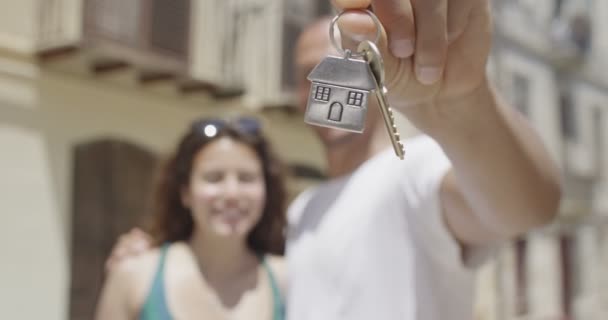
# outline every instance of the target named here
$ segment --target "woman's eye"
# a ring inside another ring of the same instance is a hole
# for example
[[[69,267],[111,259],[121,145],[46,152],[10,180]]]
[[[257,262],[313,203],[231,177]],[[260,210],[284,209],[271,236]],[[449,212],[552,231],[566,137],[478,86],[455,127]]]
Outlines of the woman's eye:
[[[241,173],[239,173],[239,181],[247,183],[254,182],[259,178],[259,175],[255,173],[243,172]]]
[[[207,172],[202,174],[202,179],[207,182],[214,183],[216,183],[222,181],[223,177],[223,174],[220,172]]]

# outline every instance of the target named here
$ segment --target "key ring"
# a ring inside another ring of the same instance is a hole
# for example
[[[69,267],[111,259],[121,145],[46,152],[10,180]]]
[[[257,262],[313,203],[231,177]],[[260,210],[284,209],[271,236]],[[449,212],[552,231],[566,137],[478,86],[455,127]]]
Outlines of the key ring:
[[[351,56],[358,57],[362,57],[365,55],[361,53],[353,53],[349,50],[344,50],[341,45],[337,41],[335,35],[335,31],[334,31],[336,23],[342,15],[348,12],[353,12],[357,11],[365,13],[371,17],[376,27],[376,38],[373,43],[377,45],[380,40],[381,34],[381,24],[379,20],[375,14],[369,10],[365,9],[366,10],[347,10],[343,11],[337,15],[333,18],[330,24],[330,28],[329,32],[331,42],[334,47],[341,55],[346,56],[349,52]]]

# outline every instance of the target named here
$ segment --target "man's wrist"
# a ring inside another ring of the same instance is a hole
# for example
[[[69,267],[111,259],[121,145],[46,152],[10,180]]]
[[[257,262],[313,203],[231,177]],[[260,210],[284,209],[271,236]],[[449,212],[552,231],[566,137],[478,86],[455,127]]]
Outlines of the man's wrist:
[[[467,139],[478,134],[487,134],[488,130],[492,130],[492,124],[499,119],[499,113],[497,99],[491,84],[485,79],[478,87],[468,93],[455,97],[436,102],[409,108],[406,113],[412,122],[428,135],[440,141],[448,139],[461,138]]]

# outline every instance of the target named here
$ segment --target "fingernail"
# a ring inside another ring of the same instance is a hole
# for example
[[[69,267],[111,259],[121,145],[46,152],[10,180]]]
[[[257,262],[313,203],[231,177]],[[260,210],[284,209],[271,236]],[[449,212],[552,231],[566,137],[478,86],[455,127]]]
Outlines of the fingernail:
[[[418,80],[423,84],[428,85],[430,85],[436,83],[439,79],[441,75],[441,69],[437,67],[418,67],[416,71]]]
[[[391,45],[391,49],[394,55],[399,58],[406,58],[411,56],[414,52],[414,44],[412,40],[402,39],[398,40],[396,40],[392,41]]]
[[[448,43],[450,44],[457,40],[462,34],[462,31],[458,30],[459,31],[453,31],[448,34]]]

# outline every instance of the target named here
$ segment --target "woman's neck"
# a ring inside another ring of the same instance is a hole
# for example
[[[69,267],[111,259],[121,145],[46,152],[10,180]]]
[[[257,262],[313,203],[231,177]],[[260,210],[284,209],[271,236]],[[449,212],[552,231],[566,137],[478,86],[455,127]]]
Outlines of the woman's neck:
[[[258,258],[254,252],[249,249],[245,240],[236,240],[218,239],[217,237],[207,236],[202,232],[196,230],[189,242],[189,244],[203,274],[210,283],[218,285],[237,278],[254,270],[256,270],[259,263]]]
[[[365,162],[390,146],[390,141],[387,135],[384,123],[379,122],[369,128],[367,133],[361,134],[347,144],[342,145],[338,148],[326,148],[326,157],[328,165],[328,173],[331,178],[335,178],[350,174]]]

